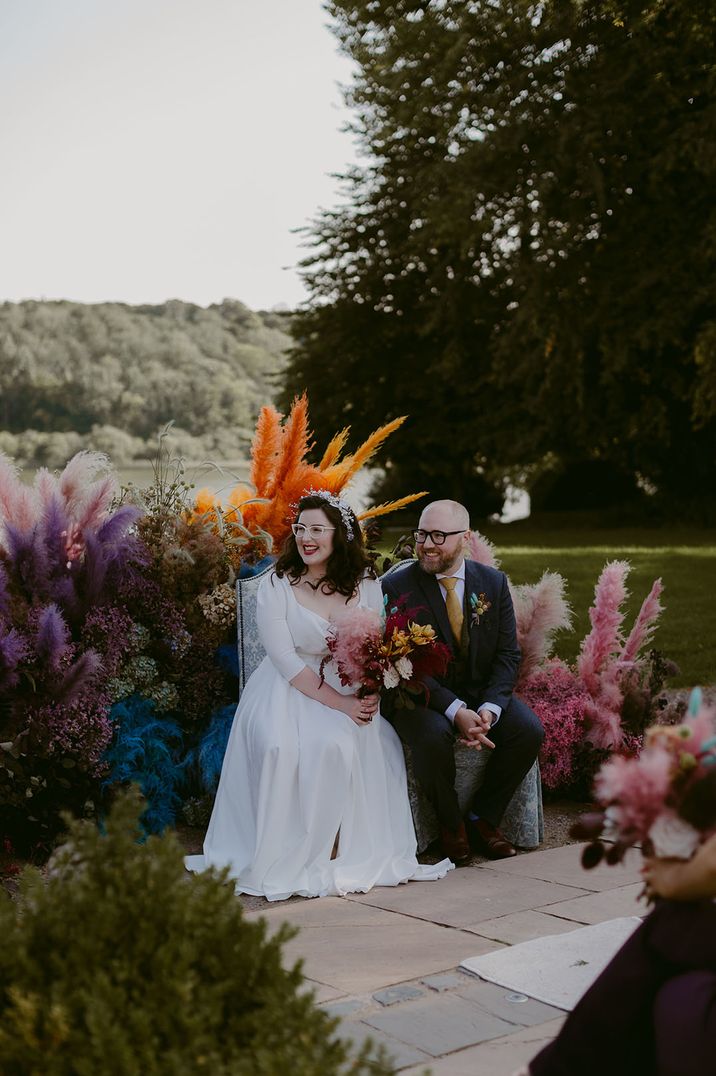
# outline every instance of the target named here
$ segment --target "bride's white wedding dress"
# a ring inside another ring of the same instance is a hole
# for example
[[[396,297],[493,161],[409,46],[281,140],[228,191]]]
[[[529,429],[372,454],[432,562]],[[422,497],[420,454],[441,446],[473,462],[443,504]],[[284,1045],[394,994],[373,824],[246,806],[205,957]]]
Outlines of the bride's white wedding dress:
[[[192,871],[228,866],[238,892],[265,896],[269,900],[280,900],[295,894],[307,897],[365,892],[377,885],[394,885],[413,879],[438,879],[454,866],[448,859],[429,867],[417,864],[414,828],[408,800],[404,757],[398,735],[379,713],[367,726],[358,727],[348,716],[304,695],[289,683],[306,665],[317,672],[327,651],[325,639],[330,623],[300,603],[288,581],[271,572],[261,583],[257,594],[259,632],[267,655],[247,682],[233,723],[202,856],[187,857],[186,865]],[[383,600],[379,582],[366,578],[359,586],[357,605],[380,610]],[[325,671],[325,679],[338,691],[347,694],[329,664]],[[331,858],[337,833],[339,837],[337,857]]]

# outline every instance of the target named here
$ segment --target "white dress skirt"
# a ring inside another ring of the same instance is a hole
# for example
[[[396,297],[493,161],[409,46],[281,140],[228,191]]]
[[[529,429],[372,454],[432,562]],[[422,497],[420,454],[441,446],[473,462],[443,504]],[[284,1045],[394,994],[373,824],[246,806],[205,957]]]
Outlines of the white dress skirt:
[[[415,834],[409,803],[402,745],[392,726],[378,713],[367,726],[359,727],[346,715],[304,695],[289,683],[306,665],[316,671],[327,652],[326,636],[330,623],[298,602],[289,582],[271,572],[260,584],[257,597],[259,633],[267,655],[247,682],[234,718],[202,856],[190,856],[185,859],[188,870],[201,871],[211,866],[228,868],[238,891],[280,901],[294,894],[309,897],[365,892],[376,886],[393,886],[409,880],[437,880],[454,866],[449,859],[427,867],[417,863]],[[357,605],[382,609],[382,592],[378,580],[364,579],[359,586]],[[346,694],[330,664],[325,669],[326,681]],[[339,837],[336,858],[331,858],[337,833]]]

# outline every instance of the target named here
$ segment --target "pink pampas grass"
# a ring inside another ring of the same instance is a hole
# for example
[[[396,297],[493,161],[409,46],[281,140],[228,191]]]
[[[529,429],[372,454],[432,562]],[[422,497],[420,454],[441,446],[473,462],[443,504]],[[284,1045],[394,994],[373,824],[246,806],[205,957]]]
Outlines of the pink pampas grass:
[[[634,662],[643,648],[651,642],[658,618],[663,609],[660,599],[663,588],[662,580],[659,578],[654,581],[650,592],[645,599],[620,655],[620,660],[622,664]]]
[[[67,507],[68,514],[77,522],[86,514],[88,502],[96,499],[97,491],[96,487],[104,487],[112,464],[104,453],[89,451],[80,451],[68,462],[58,480],[59,491]]]
[[[24,531],[32,526],[35,516],[35,498],[31,490],[20,480],[16,467],[8,457],[0,452],[0,525],[10,523],[19,530]]]
[[[482,564],[490,567],[499,568],[499,562],[494,545],[484,536],[477,531],[471,531],[467,549],[467,554],[468,558]]]
[[[627,596],[625,581],[630,569],[629,563],[625,561],[613,561],[606,564],[595,587],[595,601],[589,612],[592,629],[582,642],[577,662],[577,671],[584,684],[593,696],[599,696],[601,689],[601,675],[616,653],[622,650],[621,624],[624,616],[621,607]]]
[[[571,612],[565,596],[565,579],[557,573],[546,571],[537,584],[522,584],[511,589],[516,620],[518,641],[522,655],[516,687],[518,692],[532,674],[541,666],[550,655],[556,631],[571,627]]]

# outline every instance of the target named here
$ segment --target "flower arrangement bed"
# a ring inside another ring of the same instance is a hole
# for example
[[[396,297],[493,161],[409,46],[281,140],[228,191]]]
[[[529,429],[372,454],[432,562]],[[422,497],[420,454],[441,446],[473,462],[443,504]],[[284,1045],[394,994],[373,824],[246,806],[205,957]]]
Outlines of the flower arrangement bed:
[[[301,398],[284,421],[272,407],[262,409],[252,450],[251,487],[235,487],[224,502],[202,490],[191,500],[181,461],[167,457],[162,439],[151,489],[119,491],[107,458],[83,451],[58,476],[40,470],[31,489],[22,484],[8,458],[0,457],[0,835],[0,861],[9,870],[15,855],[46,855],[61,828],[61,810],[96,818],[105,812],[116,788],[138,782],[146,798],[145,829],[155,833],[179,820],[200,827],[208,818],[238,693],[234,585],[237,575],[262,570],[288,533],[289,507],[310,486],[339,493],[403,420],[384,425],[353,453],[345,454],[348,430],[335,435],[317,465],[311,464],[307,401]],[[660,607],[661,582],[656,580],[629,635],[622,632],[627,563],[607,564],[596,587],[591,630],[570,665],[551,657],[555,633],[571,625],[562,577],[546,572],[537,584],[512,588],[523,659],[518,689],[543,719],[547,733],[541,762],[545,787],[556,794],[587,795],[593,773],[610,751],[637,753],[668,666],[649,646]],[[372,535],[373,519],[425,495],[415,494],[368,510],[361,518]],[[470,555],[487,563],[498,563],[491,544],[475,534]],[[470,615],[486,615],[476,605]]]

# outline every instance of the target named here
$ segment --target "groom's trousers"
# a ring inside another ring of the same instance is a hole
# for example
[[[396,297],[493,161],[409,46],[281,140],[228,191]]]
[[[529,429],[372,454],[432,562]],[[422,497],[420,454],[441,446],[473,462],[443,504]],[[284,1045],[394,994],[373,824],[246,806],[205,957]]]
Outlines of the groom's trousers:
[[[389,718],[401,738],[410,748],[414,774],[435,809],[440,825],[454,832],[460,825],[462,818],[455,789],[455,731],[453,725],[445,715],[427,707],[417,706],[413,710],[397,709]],[[541,723],[529,707],[514,695],[488,735],[495,744],[495,749],[482,748],[490,753],[484,780],[471,805],[472,810],[494,826],[498,826],[514,793],[536,759],[544,734]],[[480,705],[467,698],[466,702],[473,708]]]

